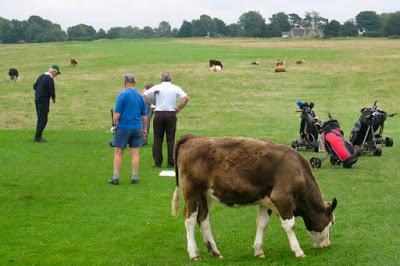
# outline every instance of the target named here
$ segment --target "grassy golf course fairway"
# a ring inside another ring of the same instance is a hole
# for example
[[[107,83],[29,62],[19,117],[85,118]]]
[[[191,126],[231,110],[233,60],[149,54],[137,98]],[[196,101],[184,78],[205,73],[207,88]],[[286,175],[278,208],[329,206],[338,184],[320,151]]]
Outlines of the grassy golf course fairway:
[[[187,255],[182,198],[179,218],[171,216],[171,200],[175,185],[175,177],[158,177],[159,170],[152,168],[151,135],[149,145],[141,149],[140,184],[130,185],[130,155],[125,153],[119,186],[111,186],[107,182],[112,173],[113,150],[108,145],[110,138],[110,110],[123,87],[122,78],[125,73],[134,72],[140,89],[147,83],[158,83],[161,71],[170,71],[173,75],[173,82],[181,86],[190,96],[190,102],[178,116],[178,137],[188,133],[205,136],[240,136],[262,138],[288,145],[298,137],[299,123],[296,100],[315,102],[314,110],[320,119],[327,120],[329,112],[338,119],[347,139],[362,107],[370,107],[377,99],[379,106],[389,113],[400,112],[400,40],[379,39],[296,40],[240,39],[153,39],[149,40],[104,40],[88,42],[0,45],[0,265],[283,265],[400,265],[400,136],[399,115],[386,120],[384,135],[393,137],[394,147],[383,147],[382,157],[362,156],[351,170],[332,165],[327,160],[313,172],[327,201],[337,198],[336,222],[331,233],[331,248],[315,250],[301,218],[296,220],[296,233],[306,257],[298,260],[290,249],[286,234],[274,214],[265,233],[264,249],[266,258],[260,259],[253,256],[257,205],[234,209],[215,204],[210,215],[214,237],[224,259],[214,259],[208,253],[197,228],[196,235],[201,257],[199,262],[192,263]],[[59,64],[62,74],[56,78],[57,103],[50,106],[49,121],[43,136],[48,143],[33,143],[36,117],[32,84],[53,63]],[[208,59],[220,59],[224,65],[223,72],[215,73],[208,71]],[[17,67],[21,77],[20,83],[10,82],[7,75],[9,67]],[[272,73],[277,59],[284,60],[288,66],[287,73]],[[73,68],[68,62],[73,56],[79,60],[79,65]],[[310,151],[300,151],[308,159],[317,154]],[[299,59],[305,59],[305,65],[294,64]],[[260,66],[250,65],[259,57]]]

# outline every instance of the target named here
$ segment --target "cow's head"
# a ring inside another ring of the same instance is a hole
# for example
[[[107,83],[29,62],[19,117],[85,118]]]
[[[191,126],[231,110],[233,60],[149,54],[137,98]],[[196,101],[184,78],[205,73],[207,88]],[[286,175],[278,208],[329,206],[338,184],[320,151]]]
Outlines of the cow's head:
[[[317,215],[313,217],[315,221],[312,221],[313,226],[309,230],[310,235],[314,243],[314,248],[322,248],[329,247],[331,243],[329,239],[330,228],[335,222],[335,217],[333,212],[337,205],[337,201],[335,197],[331,203],[326,203],[325,208]]]

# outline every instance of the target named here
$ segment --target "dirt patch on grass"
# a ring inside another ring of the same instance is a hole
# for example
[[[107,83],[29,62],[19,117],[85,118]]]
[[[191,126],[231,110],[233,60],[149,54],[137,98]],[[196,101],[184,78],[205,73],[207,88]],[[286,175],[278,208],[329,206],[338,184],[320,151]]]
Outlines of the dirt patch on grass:
[[[374,48],[379,47],[381,50],[383,47],[394,48],[400,48],[400,40],[376,39],[337,39],[333,40],[317,39],[267,39],[228,39],[196,38],[192,38],[190,39],[178,39],[173,41],[179,43],[190,44],[211,45],[230,46],[260,48]]]

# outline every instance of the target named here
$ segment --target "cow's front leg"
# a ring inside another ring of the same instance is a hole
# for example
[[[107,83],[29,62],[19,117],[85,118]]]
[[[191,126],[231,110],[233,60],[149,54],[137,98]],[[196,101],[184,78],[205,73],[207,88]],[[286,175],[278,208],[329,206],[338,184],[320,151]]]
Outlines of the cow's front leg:
[[[263,249],[263,238],[265,229],[267,226],[269,222],[271,213],[269,209],[265,207],[261,206],[260,205],[258,210],[257,217],[257,228],[255,241],[253,246],[254,248],[254,256],[257,257],[261,257],[261,258],[265,257]]]
[[[191,259],[195,260],[199,260],[199,255],[197,247],[197,245],[195,237],[195,229],[197,217],[197,211],[191,213],[189,217],[186,216],[185,223],[185,225],[187,233],[187,250]]]
[[[294,227],[295,229],[295,219],[293,215],[292,218],[288,219],[284,219],[280,218],[282,227],[286,231],[289,241],[290,246],[292,251],[294,252],[296,257],[305,257],[305,255],[301,248],[300,247],[299,243],[295,234]]]

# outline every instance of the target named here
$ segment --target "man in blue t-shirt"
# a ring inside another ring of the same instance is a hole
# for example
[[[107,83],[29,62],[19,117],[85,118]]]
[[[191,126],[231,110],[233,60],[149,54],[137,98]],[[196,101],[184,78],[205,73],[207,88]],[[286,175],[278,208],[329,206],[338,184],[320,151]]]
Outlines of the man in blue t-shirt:
[[[118,95],[115,106],[115,110],[113,118],[113,132],[115,132],[112,142],[112,144],[115,148],[114,157],[114,172],[112,177],[109,181],[110,184],[117,185],[119,184],[119,179],[123,153],[123,150],[128,144],[131,149],[132,171],[132,176],[131,180],[132,184],[138,183],[139,157],[139,148],[143,146],[143,138],[146,134],[147,114],[146,104],[142,96],[135,88],[136,82],[134,76],[131,74],[125,74],[124,81],[125,89]]]

